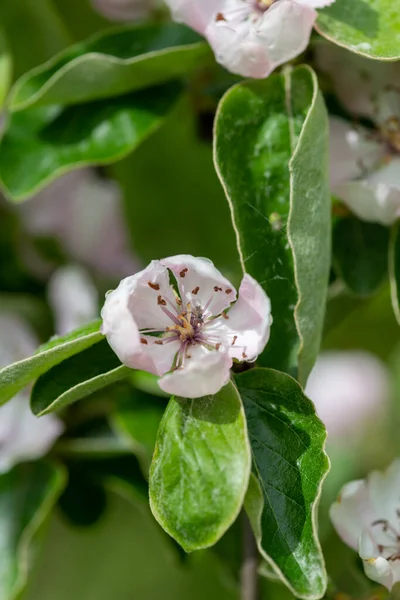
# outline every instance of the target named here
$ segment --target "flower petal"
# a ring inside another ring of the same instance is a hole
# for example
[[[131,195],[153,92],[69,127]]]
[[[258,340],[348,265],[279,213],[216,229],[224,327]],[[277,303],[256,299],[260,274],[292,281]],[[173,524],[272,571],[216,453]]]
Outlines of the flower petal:
[[[302,5],[307,6],[314,8],[321,8],[332,5],[335,1],[336,0],[296,0],[297,3]]]
[[[172,14],[173,19],[178,22],[182,22],[201,34],[205,32],[207,25],[212,21],[216,14],[222,11],[226,0],[166,0],[166,3]]]
[[[393,586],[393,575],[392,568],[390,564],[386,559],[382,557],[376,558],[371,558],[367,560],[363,560],[364,570],[367,577],[376,582],[386,587],[390,591]]]
[[[245,274],[240,285],[238,300],[228,313],[226,318],[216,320],[205,330],[210,334],[216,333],[222,339],[227,339],[227,349],[230,356],[239,360],[254,361],[263,350],[269,338],[272,320],[270,300],[262,288],[255,279],[248,274]]]
[[[56,325],[56,333],[59,335],[64,335],[94,319],[98,316],[98,293],[87,272],[81,267],[77,265],[69,265],[58,268],[53,274],[49,282],[48,293],[49,301],[54,313]]]
[[[387,226],[391,225],[400,215],[400,189],[395,188],[381,182],[373,184],[366,180],[348,182],[340,185],[335,188],[334,192],[349,208],[353,213],[361,219],[368,222],[375,222]]]
[[[21,393],[4,406],[0,407],[0,420],[3,426],[1,436],[0,461],[0,473],[4,473],[20,462],[37,459],[45,455],[52,445],[56,438],[60,436],[64,428],[62,422],[51,414],[37,419],[30,411],[28,393]],[[6,421],[8,426],[6,433],[5,428]]]
[[[269,75],[273,69],[304,51],[308,43],[312,28],[317,15],[313,8],[301,5],[293,0],[281,0],[271,6],[257,22],[239,20],[213,20],[206,29],[205,35],[214,51],[218,62],[232,72],[246,77],[263,78]]]
[[[369,501],[367,485],[364,480],[357,480],[348,483],[343,487],[336,502],[331,505],[330,512],[330,518],[338,534],[343,541],[352,548],[357,550],[358,546],[358,541],[364,528],[369,526],[374,519],[374,515],[370,506]]]
[[[335,191],[335,187],[350,180],[361,176],[367,171],[376,167],[384,157],[386,150],[385,146],[371,137],[370,133],[366,129],[359,127],[356,129],[345,120],[337,117],[331,117],[329,121],[330,127],[330,176],[331,188]]]
[[[398,520],[398,511],[400,508],[400,498],[399,494],[400,486],[400,459],[396,459],[385,471],[373,471],[368,475],[367,484],[371,505],[378,519],[386,519],[391,522],[397,524]]]
[[[151,0],[91,0],[94,8],[100,13],[107,18],[114,21],[131,21],[143,19],[147,17],[150,14],[154,4]]]
[[[204,308],[208,304],[208,310],[214,315],[219,315],[224,310],[230,306],[232,302],[236,300],[236,290],[232,285],[219,271],[210,260],[203,258],[197,258],[190,255],[177,255],[160,260],[162,264],[170,269],[176,277],[182,298],[183,303],[193,302],[194,306],[199,305]]]
[[[168,338],[161,339],[153,336],[145,335],[141,334],[140,339],[141,343],[140,348],[140,352],[133,354],[130,358],[129,367],[137,369],[144,370],[159,376],[163,375],[172,369],[176,353],[179,351],[181,344],[179,340],[173,341],[167,341]]]
[[[196,398],[216,394],[222,387],[228,383],[230,375],[230,369],[232,365],[232,360],[225,352],[209,351],[197,345],[191,351],[191,358],[187,359],[184,367],[167,374],[159,380],[160,388],[167,393],[177,396],[189,398]]]

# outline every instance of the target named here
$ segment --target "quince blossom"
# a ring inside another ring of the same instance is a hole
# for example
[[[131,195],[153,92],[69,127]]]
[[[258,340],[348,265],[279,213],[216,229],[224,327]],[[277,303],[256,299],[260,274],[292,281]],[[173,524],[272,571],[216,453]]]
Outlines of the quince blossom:
[[[93,7],[105,17],[113,21],[135,21],[144,19],[148,17],[155,5],[155,1],[149,0],[92,0]]]
[[[390,225],[400,216],[400,90],[392,85],[400,77],[400,67],[398,63],[377,64],[372,61],[347,52],[333,45],[322,42],[316,46],[316,61],[320,69],[329,75],[332,86],[339,99],[348,112],[356,118],[366,117],[374,123],[375,128],[367,129],[358,125],[354,126],[343,119],[332,117],[330,123],[331,187],[334,194],[347,205],[350,210],[362,220]]]
[[[333,524],[337,532],[343,541],[358,552],[363,561],[365,574],[374,581],[383,585],[390,590],[394,584],[400,581],[400,499],[399,495],[400,483],[400,460],[398,459],[384,472],[372,471],[365,480],[359,480],[348,483],[342,488],[337,501],[331,506],[330,515]]]
[[[278,66],[292,59],[305,50],[308,44],[312,28],[317,16],[316,8],[321,8],[331,4],[336,0],[166,0],[176,21],[185,23],[205,37],[214,51],[217,61],[231,72],[247,77],[260,78],[266,77]]]
[[[159,260],[153,260],[146,269],[121,281],[117,289],[108,294],[102,312],[102,330],[121,362],[134,369],[141,369],[160,376],[159,385],[165,392],[183,397],[194,398],[216,393],[228,382],[233,359],[241,361],[254,361],[267,343],[271,326],[270,301],[260,285],[250,275],[245,274],[241,283],[238,298],[235,288],[215,267],[208,259],[183,254]]]
[[[46,454],[57,437],[62,433],[63,427],[62,422],[53,415],[47,415],[37,419],[31,412],[29,404],[30,389],[22,391],[7,403],[0,407],[0,474],[7,472],[18,463],[37,459]],[[0,318],[1,339],[0,346],[0,368],[33,354],[37,347],[37,342],[25,324],[11,314],[1,313]]]

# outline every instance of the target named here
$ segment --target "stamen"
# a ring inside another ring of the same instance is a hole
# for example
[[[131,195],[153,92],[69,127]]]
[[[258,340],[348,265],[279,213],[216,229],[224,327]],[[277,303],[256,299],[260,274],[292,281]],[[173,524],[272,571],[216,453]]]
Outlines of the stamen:
[[[231,294],[233,290],[231,288],[227,288],[225,291],[225,292],[227,295]]]
[[[142,344],[147,345],[148,343],[146,339],[145,338],[141,338],[140,340]]]
[[[149,282],[148,281],[148,286],[152,289],[158,291],[160,289],[160,285],[155,283]]]
[[[223,312],[222,311],[221,315],[224,319],[229,320],[229,317],[227,313]]]
[[[217,292],[222,291],[222,288],[217,286],[214,286],[214,291]]]
[[[188,268],[184,268],[179,274],[181,278],[184,278],[187,272],[188,272]]]
[[[158,340],[154,342],[154,343],[158,345],[162,345],[165,343],[163,342],[164,341]]]
[[[165,306],[161,304],[160,307],[163,312],[177,325],[179,326],[181,325],[179,321]],[[168,331],[169,329],[167,326],[166,330]]]
[[[223,21],[225,21],[226,20],[224,16],[220,11],[218,14],[217,12],[216,18],[216,22]]]
[[[243,350],[242,355],[242,356],[245,360],[247,357],[247,356],[245,352]]]
[[[161,295],[159,295],[157,299],[157,304],[159,305],[166,306],[167,304],[167,302],[163,299]]]
[[[221,345],[221,343],[217,343],[215,347],[216,350],[218,351],[220,349]]]
[[[235,345],[236,341],[238,337],[236,334],[233,338],[233,340],[231,344],[232,346]]]
[[[192,290],[192,294],[194,295],[197,295],[198,291],[199,293],[200,288],[201,287],[197,286]]]

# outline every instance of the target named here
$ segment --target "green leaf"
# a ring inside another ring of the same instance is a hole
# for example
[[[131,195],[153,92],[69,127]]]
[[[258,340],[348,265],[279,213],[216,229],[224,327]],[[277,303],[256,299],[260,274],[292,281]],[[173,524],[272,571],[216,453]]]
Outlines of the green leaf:
[[[38,349],[37,353],[30,357],[3,368],[0,372],[0,404],[4,403],[10,399],[29,383],[56,365],[70,357],[84,350],[102,339],[103,335],[99,330],[100,325],[100,321],[96,321],[79,329],[65,336],[52,338],[49,342]]]
[[[20,464],[7,473],[0,475],[0,596],[2,600],[16,600],[26,585],[28,576],[32,568],[32,564],[38,549],[38,535],[60,494],[65,482],[64,471],[52,464],[43,462]]]
[[[297,371],[300,381],[305,382],[318,354],[322,330],[330,264],[330,199],[328,181],[328,124],[326,110],[313,72],[307,67],[300,67],[272,76],[264,81],[247,82],[233,87],[221,100],[215,126],[215,163],[231,209],[243,271],[247,271],[259,281],[271,299],[274,322],[269,343],[260,359],[261,364],[275,367],[285,371]]]
[[[333,260],[335,269],[349,290],[360,296],[367,296],[377,291],[387,277],[387,264],[389,237],[389,229],[378,224],[363,222],[355,217],[351,216],[340,219],[336,222],[333,232]]]
[[[0,178],[7,194],[15,201],[26,199],[58,176],[75,168],[87,165],[109,164],[122,158],[132,151],[161,124],[165,116],[176,101],[181,91],[181,86],[175,82],[161,88],[147,90],[112,99],[65,108],[54,106],[34,109],[11,115],[3,138],[0,144]]]
[[[57,411],[113,383],[129,377],[132,370],[121,364],[118,358],[105,339],[104,339],[50,369],[37,380],[32,390],[31,397],[31,407],[33,414],[40,416]]]
[[[161,422],[150,472],[150,506],[155,517],[160,524],[187,552],[211,546],[216,543],[234,521],[240,511],[248,483],[251,461],[246,422],[239,394],[233,384],[229,383],[215,395],[196,399],[172,398]]]
[[[389,249],[389,275],[391,292],[392,306],[397,321],[400,325],[400,244],[399,231],[400,225],[398,221],[391,227]]]
[[[318,32],[330,41],[351,51],[369,58],[381,60],[396,60],[400,58],[400,13],[396,0],[340,0],[336,0],[332,5],[319,12],[319,16],[315,26]]]
[[[44,64],[21,77],[12,90],[9,101],[9,110],[20,111],[28,107],[58,104],[65,106],[118,96],[177,78],[197,66],[202,58],[209,55],[209,50],[202,38],[189,29],[179,24],[167,23],[166,24],[138,25],[116,28],[96,36],[86,42],[76,44]]]
[[[245,504],[252,523],[261,555],[272,567],[297,598],[318,599],[324,595],[327,583],[324,562],[317,535],[316,510],[323,481],[329,469],[329,462],[324,450],[326,431],[316,414],[313,404],[307,399],[298,383],[288,375],[269,369],[254,369],[236,377],[238,386],[245,409],[256,477],[251,481]]]

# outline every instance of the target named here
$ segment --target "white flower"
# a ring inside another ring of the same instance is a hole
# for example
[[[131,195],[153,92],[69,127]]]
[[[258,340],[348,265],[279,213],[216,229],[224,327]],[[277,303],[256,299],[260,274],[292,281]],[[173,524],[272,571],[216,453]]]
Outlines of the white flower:
[[[365,573],[372,580],[383,585],[391,590],[392,586],[400,580],[400,460],[398,459],[384,472],[374,471],[370,473],[366,480],[361,480],[350,482],[343,487],[336,502],[331,506],[330,515],[333,524],[342,540],[349,546],[358,551],[363,561]]]
[[[149,16],[156,3],[156,0],[92,0],[93,7],[100,13],[107,18],[114,21],[133,21],[145,19]]]
[[[249,274],[245,275],[240,286],[238,300],[236,290],[208,259],[184,255],[179,255],[160,260],[153,260],[145,270],[123,280],[116,290],[108,294],[102,312],[103,323],[102,330],[113,349],[122,362],[131,368],[144,370],[160,376],[159,385],[167,393],[185,397],[194,398],[215,393],[228,382],[233,358],[242,361],[254,361],[267,343],[271,324],[270,301],[261,287]],[[172,277],[178,294],[170,282]]]
[[[318,413],[327,428],[330,439],[340,438],[340,443],[354,440],[355,436],[364,429],[366,425],[379,417],[384,410],[384,404],[388,400],[390,383],[388,369],[376,356],[364,351],[324,351],[319,357],[309,377],[305,391],[307,396],[314,402]]]
[[[53,310],[55,321],[55,330],[57,335],[64,335],[94,319],[98,316],[98,293],[89,276],[83,268],[77,265],[70,265],[61,267],[54,272],[49,282],[48,292],[49,302]]]
[[[59,240],[72,259],[89,267],[102,275],[119,278],[135,271],[138,265],[129,250],[127,234],[122,215],[121,204],[121,191],[116,182],[100,178],[91,168],[76,170],[60,177],[28,201],[18,207],[25,227],[32,235],[53,236]]]
[[[332,4],[336,0],[167,0],[174,19],[185,23],[206,37],[214,52],[218,62],[232,72],[246,77],[265,78],[279,65],[295,57],[305,50],[308,44],[312,28],[317,16],[315,9]]]
[[[330,145],[331,167],[331,180],[332,192],[347,205],[350,210],[362,220],[379,223],[387,226],[392,224],[400,215],[400,155],[390,154],[387,147],[387,143],[380,140],[365,129],[360,127],[355,128],[342,119],[336,117],[330,119],[331,129]]]
[[[0,474],[8,471],[15,465],[21,462],[35,460],[45,455],[52,445],[55,439],[62,433],[63,428],[62,421],[51,415],[45,416],[38,419],[31,413],[29,403],[29,390],[24,390],[7,403],[0,407]],[[0,313],[0,320],[1,337],[0,342],[0,368],[31,355],[37,347],[36,341],[29,330],[19,319],[7,313]]]

